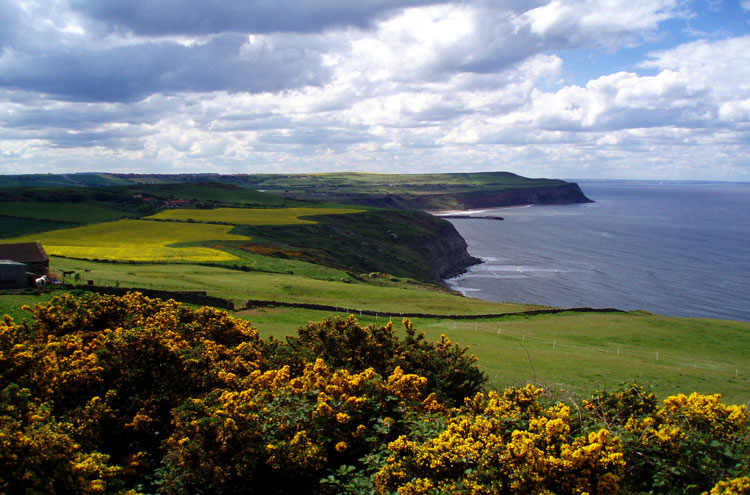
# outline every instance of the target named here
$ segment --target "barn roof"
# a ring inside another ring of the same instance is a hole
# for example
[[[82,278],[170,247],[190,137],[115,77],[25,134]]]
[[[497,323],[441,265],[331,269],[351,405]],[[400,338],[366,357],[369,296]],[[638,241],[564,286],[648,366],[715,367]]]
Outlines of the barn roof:
[[[0,265],[7,265],[14,266],[16,265],[21,266],[25,266],[25,264],[23,263],[18,262],[10,260],[4,259],[0,259]]]
[[[49,260],[47,255],[40,242],[6,244],[0,244],[0,259],[5,259],[23,263],[45,262]]]

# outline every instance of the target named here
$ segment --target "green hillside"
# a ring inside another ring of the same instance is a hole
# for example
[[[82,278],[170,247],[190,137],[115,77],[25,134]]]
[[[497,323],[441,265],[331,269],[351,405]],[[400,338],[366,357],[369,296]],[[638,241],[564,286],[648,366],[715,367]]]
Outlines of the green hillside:
[[[234,302],[237,315],[258,326],[262,335],[282,338],[310,320],[353,313],[364,323],[379,323],[409,315],[434,340],[444,333],[471,348],[481,359],[481,366],[495,386],[536,382],[562,394],[585,395],[600,387],[637,379],[647,383],[662,396],[678,392],[719,392],[739,403],[750,398],[750,363],[744,350],[749,348],[750,323],[671,318],[641,313],[575,313],[511,315],[541,308],[531,305],[486,302],[457,295],[438,284],[437,268],[426,261],[444,256],[439,265],[460,251],[446,221],[421,212],[368,207],[349,208],[307,200],[300,202],[269,193],[273,190],[303,190],[319,178],[320,190],[360,190],[366,194],[433,192],[442,188],[458,193],[486,191],[485,187],[535,185],[560,182],[520,178],[511,174],[460,174],[417,176],[380,176],[372,174],[327,174],[309,176],[224,176],[235,183],[206,183],[206,176],[99,177],[90,181],[124,181],[131,185],[82,188],[15,187],[2,190],[0,209],[3,242],[40,239],[52,255],[51,268],[72,273],[63,281],[72,284],[181,291],[198,291]],[[20,306],[47,295],[0,294],[0,310],[21,318]],[[188,199],[190,208],[168,208],[168,200]],[[507,316],[466,320],[461,317],[491,314]],[[162,221],[142,219],[156,214]],[[252,184],[268,192],[255,191]]]

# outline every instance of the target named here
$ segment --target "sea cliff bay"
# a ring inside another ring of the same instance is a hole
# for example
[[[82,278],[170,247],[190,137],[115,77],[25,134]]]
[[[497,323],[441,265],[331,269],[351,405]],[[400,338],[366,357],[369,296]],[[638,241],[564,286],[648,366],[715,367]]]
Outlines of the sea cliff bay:
[[[614,307],[625,310],[645,310],[665,315],[719,318],[750,321],[750,291],[746,282],[750,277],[749,252],[750,240],[750,185],[729,183],[591,181],[582,183],[583,191],[597,202],[567,205],[544,205],[483,211],[472,215],[503,215],[504,222],[490,222],[446,216],[466,240],[471,254],[482,259],[484,263],[470,268],[467,274],[449,281],[448,285],[466,295],[492,301],[532,302],[552,306]]]

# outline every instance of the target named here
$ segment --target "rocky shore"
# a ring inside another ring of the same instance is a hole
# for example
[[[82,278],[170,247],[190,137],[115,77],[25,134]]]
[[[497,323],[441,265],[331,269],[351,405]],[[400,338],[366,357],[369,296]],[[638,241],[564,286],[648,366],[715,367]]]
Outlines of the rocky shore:
[[[446,222],[446,226],[442,228],[438,235],[427,243],[424,247],[431,265],[433,274],[436,280],[443,280],[457,276],[465,272],[471,266],[481,263],[481,260],[469,254],[466,242],[451,223]]]

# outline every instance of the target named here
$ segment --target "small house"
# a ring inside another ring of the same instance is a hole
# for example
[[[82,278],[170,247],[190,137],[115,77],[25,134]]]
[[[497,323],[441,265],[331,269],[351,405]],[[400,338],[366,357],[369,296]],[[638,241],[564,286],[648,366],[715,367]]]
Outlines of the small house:
[[[35,242],[27,243],[0,244],[0,260],[8,260],[26,265],[26,271],[37,276],[47,275],[49,270],[49,258],[44,249],[39,241]]]
[[[27,264],[5,259],[0,259],[0,290],[11,289],[17,289],[24,288],[28,285],[26,272],[27,270]]]

